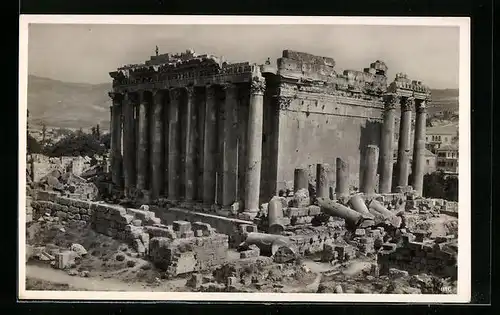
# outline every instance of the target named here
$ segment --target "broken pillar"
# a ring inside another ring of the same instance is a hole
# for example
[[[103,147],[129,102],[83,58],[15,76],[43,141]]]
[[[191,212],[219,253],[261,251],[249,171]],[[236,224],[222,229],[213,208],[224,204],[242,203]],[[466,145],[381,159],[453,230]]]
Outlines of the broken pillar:
[[[423,184],[423,179],[425,171],[425,145],[426,123],[426,100],[416,100],[416,116],[414,136],[413,158],[412,167],[412,184],[413,188],[419,196],[422,196]]]
[[[282,246],[292,244],[289,238],[281,235],[277,235],[255,232],[250,232],[247,236],[244,242],[239,246],[244,247],[248,247],[251,245],[255,245],[259,248],[262,255],[267,256],[271,256]]]
[[[177,89],[169,89],[170,101],[169,111],[168,134],[169,139],[168,156],[168,200],[179,200],[180,184],[180,143],[179,139],[180,135],[179,130],[179,111],[180,91]]]
[[[254,67],[250,89],[250,94],[247,141],[247,161],[245,181],[245,212],[251,217],[255,217],[259,209],[259,204],[262,157],[262,139],[263,117],[263,97],[266,86],[264,77],[262,76],[258,67]]]
[[[362,187],[361,191],[367,194],[374,194],[376,185],[377,173],[378,162],[379,156],[379,148],[374,145],[368,145],[366,149],[365,158],[365,169],[363,175],[363,180]]]
[[[382,215],[386,218],[389,218],[395,215],[393,213],[382,205],[380,202],[374,199],[372,199],[369,204],[368,207],[376,211]]]
[[[410,141],[411,137],[411,120],[412,112],[414,105],[414,97],[407,97],[403,99],[401,105],[401,112],[400,127],[398,147],[398,158],[396,166],[397,168],[397,186],[405,187],[408,186],[409,166]]]
[[[151,198],[156,200],[163,191],[163,179],[164,143],[163,118],[164,96],[163,91],[155,90],[153,93],[153,133],[152,138],[151,167],[152,170],[151,175]]]
[[[338,199],[340,197],[345,197],[349,195],[349,166],[347,162],[342,159],[343,158],[338,157],[336,160],[336,189],[335,191]]]
[[[296,168],[294,171],[294,192],[296,192],[300,190],[300,189],[304,189],[308,190],[308,185],[309,181],[308,176],[308,170],[304,168]]]
[[[329,170],[329,165],[320,163],[318,165],[317,163],[316,182],[316,195],[317,199],[318,197],[329,198],[329,178],[328,174]]]
[[[139,94],[140,100],[139,108],[138,125],[137,161],[137,179],[136,186],[138,190],[144,190],[147,188],[148,172],[148,131],[148,112],[150,105],[148,99],[148,92],[143,91]]]
[[[326,198],[317,198],[318,204],[323,212],[329,215],[345,219],[346,223],[352,226],[357,226],[364,219],[362,214],[351,209],[338,203],[333,201]]]
[[[350,199],[348,203],[351,208],[360,213],[370,215],[370,213],[367,206],[366,206],[365,202],[362,197],[361,194],[354,194]]]
[[[381,163],[380,172],[379,193],[390,193],[392,189],[393,161],[393,157],[394,151],[393,147],[394,141],[396,108],[399,104],[400,99],[397,94],[392,93],[386,95],[384,98],[385,105],[384,112],[384,120],[382,128],[381,143]]]
[[[285,229],[283,222],[283,212],[281,198],[275,195],[271,200],[268,205],[268,232],[271,234],[281,234]]]

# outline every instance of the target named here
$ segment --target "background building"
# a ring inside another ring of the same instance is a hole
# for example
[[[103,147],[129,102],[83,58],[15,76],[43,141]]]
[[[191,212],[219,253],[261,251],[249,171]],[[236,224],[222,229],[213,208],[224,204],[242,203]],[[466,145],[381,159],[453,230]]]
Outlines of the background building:
[[[437,169],[442,171],[450,175],[458,174],[458,145],[445,145],[437,149]]]
[[[436,153],[439,148],[443,146],[458,144],[458,124],[450,124],[448,125],[429,127],[426,128],[426,148],[432,152]]]

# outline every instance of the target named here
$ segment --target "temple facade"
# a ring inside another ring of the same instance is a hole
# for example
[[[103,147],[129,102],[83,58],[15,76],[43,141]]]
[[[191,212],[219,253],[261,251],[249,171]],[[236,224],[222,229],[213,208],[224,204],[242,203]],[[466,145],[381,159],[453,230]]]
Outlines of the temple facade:
[[[151,199],[166,198],[173,202],[183,202],[230,207],[237,203],[241,205],[239,211],[251,218],[257,213],[261,202],[266,202],[281,190],[292,188],[295,168],[312,167],[318,163],[335,164],[339,157],[347,164],[349,185],[359,187],[367,163],[365,157],[371,147],[381,148],[377,163],[378,192],[387,193],[399,187],[413,186],[421,194],[425,160],[425,105],[430,99],[430,90],[419,81],[413,81],[399,73],[390,85],[386,77],[387,67],[384,62],[376,61],[361,71],[348,70],[337,72],[332,58],[285,50],[274,67],[269,61],[262,65],[247,63],[230,63],[212,55],[199,55],[190,50],[180,54],[158,54],[142,64],[124,66],[110,73],[113,81],[111,116],[111,164],[113,185],[129,196],[139,192],[148,194]],[[396,112],[400,113],[398,156],[395,169],[392,165]],[[412,115],[416,115],[414,133],[411,137]],[[410,168],[409,151],[413,151],[413,162]],[[407,183],[410,171],[413,175],[411,183]],[[393,168],[397,173],[393,184]]]

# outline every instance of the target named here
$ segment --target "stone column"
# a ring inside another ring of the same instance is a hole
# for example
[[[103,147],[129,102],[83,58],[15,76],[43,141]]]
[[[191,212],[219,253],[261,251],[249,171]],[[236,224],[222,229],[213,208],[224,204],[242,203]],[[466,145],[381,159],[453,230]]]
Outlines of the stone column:
[[[349,167],[348,163],[341,158],[337,158],[336,161],[336,190],[335,190],[337,198],[342,197],[348,196],[349,194]]]
[[[113,100],[113,104],[111,108],[111,163],[112,181],[114,185],[118,187],[122,187],[122,150],[121,146],[122,128],[122,110],[123,94],[117,93],[109,93]]]
[[[308,177],[308,170],[304,168],[296,168],[294,171],[294,192],[296,192],[301,189],[308,189],[309,178]]]
[[[329,175],[328,177],[329,165],[327,164],[323,164],[319,163],[321,164],[317,164],[316,183],[316,197],[319,198],[329,198]]]
[[[194,157],[196,146],[196,116],[194,108],[194,102],[195,92],[194,87],[185,87],[186,95],[186,100],[184,112],[182,116],[183,121],[181,125],[183,129],[181,132],[182,136],[182,141],[181,148],[184,162],[182,166],[183,168],[183,175],[184,199],[187,201],[194,201],[196,189],[195,183],[196,181],[195,177],[196,171],[194,161]]]
[[[223,154],[222,199],[222,206],[226,207],[231,205],[236,201],[237,195],[237,176],[238,152],[237,148],[238,144],[237,140],[238,132],[237,128],[238,122],[237,123],[238,90],[237,86],[232,84],[227,84],[223,86],[225,93],[224,113]]]
[[[203,164],[203,203],[207,205],[211,205],[215,203],[216,183],[216,160],[215,160],[217,152],[217,112],[215,96],[215,90],[213,86],[206,86],[206,94],[205,117],[206,121],[204,127],[204,140],[203,153],[204,157]]]
[[[146,92],[140,92],[140,100],[138,122],[138,151],[137,174],[137,181],[136,186],[138,190],[144,190],[147,188],[148,172],[148,127],[148,109],[149,105],[146,96]]]
[[[259,209],[260,184],[261,176],[262,150],[263,107],[263,97],[266,85],[264,79],[258,70],[253,76],[250,88],[249,117],[248,121],[247,146],[247,157],[245,195],[245,210],[250,217],[255,216]]]
[[[180,145],[179,122],[179,113],[180,91],[177,89],[172,89],[169,91],[170,99],[169,113],[168,134],[169,138],[168,145],[168,200],[175,201],[179,200],[179,196],[180,174],[179,170],[180,166]]]
[[[412,176],[412,186],[417,192],[420,196],[422,195],[423,185],[423,178],[425,171],[425,145],[426,123],[426,100],[416,100],[416,120],[415,124],[414,145],[413,151]]]
[[[128,196],[131,188],[135,187],[136,179],[136,161],[135,128],[134,108],[136,100],[131,94],[127,93],[124,95],[123,112],[123,159],[124,181],[125,191]]]
[[[414,105],[414,100],[411,96],[407,98],[404,98],[401,104],[401,112],[400,127],[398,149],[397,172],[397,186],[403,187],[408,186],[409,166],[410,138],[411,140],[411,118],[412,112]]]
[[[366,168],[364,172],[363,178],[362,191],[366,194],[375,194],[376,179],[378,163],[379,155],[379,148],[374,145],[368,145],[366,151],[365,160],[365,164]]]
[[[393,146],[394,144],[395,124],[396,108],[399,103],[399,97],[395,94],[389,94],[385,96],[385,105],[384,120],[382,128],[381,143],[381,167],[380,174],[379,193],[390,193],[392,188],[392,183],[393,167],[394,157],[393,159],[394,150]]]
[[[163,179],[164,141],[163,137],[164,133],[163,126],[163,117],[164,95],[162,90],[155,90],[153,93],[153,108],[152,115],[153,133],[151,137],[152,141],[151,164],[152,173],[151,176],[151,196],[153,200],[159,197],[163,190]]]

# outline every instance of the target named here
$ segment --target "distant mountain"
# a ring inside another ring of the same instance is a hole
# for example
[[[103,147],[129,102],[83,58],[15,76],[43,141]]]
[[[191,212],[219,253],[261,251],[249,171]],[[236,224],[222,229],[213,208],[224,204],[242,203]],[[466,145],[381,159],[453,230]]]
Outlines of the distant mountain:
[[[30,112],[29,120],[30,125],[39,125],[44,124],[51,127],[78,128],[86,129],[99,124],[101,129],[105,130],[109,129],[109,125],[111,100],[107,94],[111,89],[111,83],[96,84],[78,83],[71,83],[30,75],[28,77],[28,92],[27,105]]]
[[[455,111],[459,109],[459,104],[458,100],[459,94],[459,89],[431,89],[431,95],[432,101],[429,106],[429,112],[431,113],[444,110]]]

